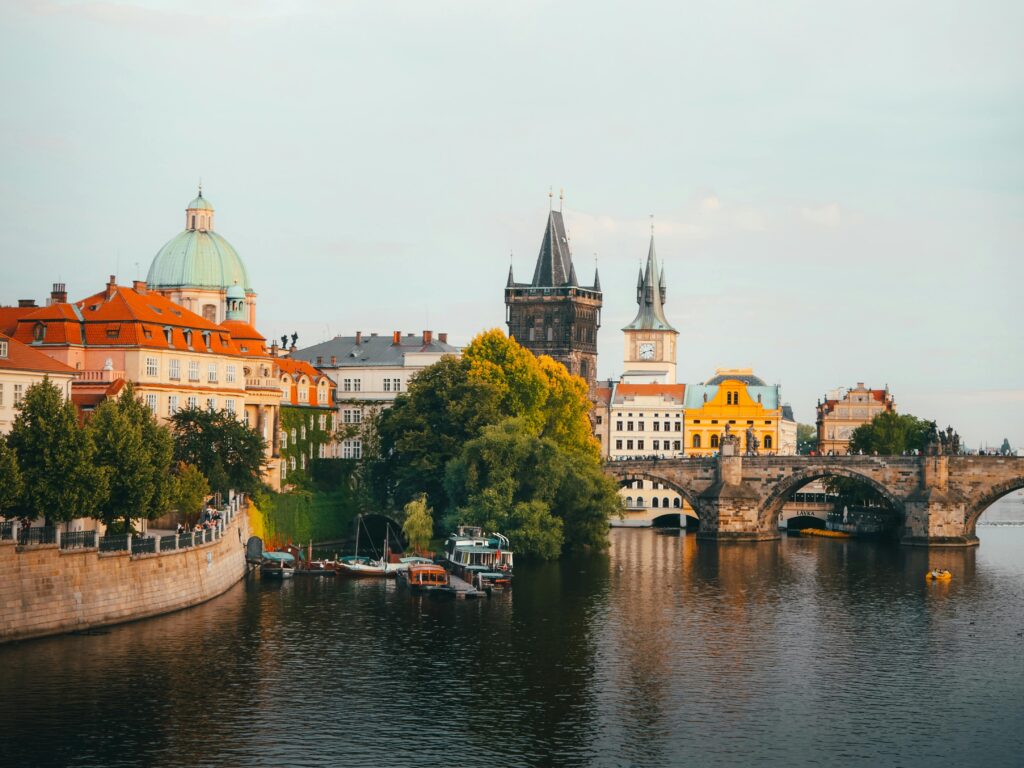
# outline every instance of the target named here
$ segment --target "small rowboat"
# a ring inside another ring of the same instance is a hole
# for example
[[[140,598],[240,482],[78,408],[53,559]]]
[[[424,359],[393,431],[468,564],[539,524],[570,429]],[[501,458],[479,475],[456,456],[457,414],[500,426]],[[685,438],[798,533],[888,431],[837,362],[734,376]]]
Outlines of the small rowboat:
[[[933,569],[926,574],[925,579],[928,581],[947,581],[951,580],[953,575],[952,572],[946,569]]]

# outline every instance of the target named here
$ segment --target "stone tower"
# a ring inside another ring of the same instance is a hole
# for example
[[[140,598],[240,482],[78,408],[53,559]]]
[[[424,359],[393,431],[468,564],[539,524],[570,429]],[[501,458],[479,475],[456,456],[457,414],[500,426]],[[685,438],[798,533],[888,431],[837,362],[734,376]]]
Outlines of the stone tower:
[[[623,329],[625,342],[624,359],[625,369],[622,379],[638,382],[676,384],[676,342],[678,334],[665,317],[664,308],[667,293],[664,270],[659,269],[652,232],[646,268],[639,273],[636,290],[638,313],[632,322]]]
[[[596,270],[592,287],[583,287],[578,284],[561,211],[550,210],[548,219],[531,283],[515,283],[511,265],[505,290],[506,320],[510,335],[536,355],[548,355],[563,364],[571,374],[583,377],[591,387],[595,382],[597,373],[597,333],[600,326],[602,299],[599,277]]]

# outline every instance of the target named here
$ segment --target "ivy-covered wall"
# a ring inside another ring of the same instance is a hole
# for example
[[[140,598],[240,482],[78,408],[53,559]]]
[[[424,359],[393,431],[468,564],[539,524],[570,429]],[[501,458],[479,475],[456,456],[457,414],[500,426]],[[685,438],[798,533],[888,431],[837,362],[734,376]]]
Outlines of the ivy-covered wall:
[[[302,545],[311,540],[315,543],[343,539],[351,536],[353,521],[360,510],[355,495],[345,488],[331,491],[319,491],[297,490],[284,494],[262,492],[255,495],[250,510],[250,523],[253,534],[263,539],[265,548],[271,549],[291,543]]]
[[[287,461],[287,472],[282,478],[282,485],[308,486],[311,479],[312,462],[320,457],[320,446],[329,444],[332,438],[335,415],[334,409],[329,407],[299,406],[282,405],[280,419],[282,435],[280,452],[283,460]]]

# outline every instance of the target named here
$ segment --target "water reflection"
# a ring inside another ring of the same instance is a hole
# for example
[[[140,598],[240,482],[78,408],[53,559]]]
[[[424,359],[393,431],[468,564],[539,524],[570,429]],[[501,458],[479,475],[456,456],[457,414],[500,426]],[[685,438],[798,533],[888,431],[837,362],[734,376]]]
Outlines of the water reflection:
[[[478,764],[645,765],[769,763],[792,764],[1015,764],[1022,736],[1010,723],[1024,722],[1024,606],[1024,527],[980,527],[981,549],[928,550],[861,542],[793,538],[758,544],[698,542],[693,535],[615,530],[609,553],[520,566],[514,593],[479,602],[444,602],[407,596],[390,583],[297,578],[283,583],[251,579],[206,606],[88,636],[62,637],[0,648],[0,765],[259,765],[381,762],[422,765]],[[923,574],[932,567],[947,567],[956,574],[949,584],[927,584]]]

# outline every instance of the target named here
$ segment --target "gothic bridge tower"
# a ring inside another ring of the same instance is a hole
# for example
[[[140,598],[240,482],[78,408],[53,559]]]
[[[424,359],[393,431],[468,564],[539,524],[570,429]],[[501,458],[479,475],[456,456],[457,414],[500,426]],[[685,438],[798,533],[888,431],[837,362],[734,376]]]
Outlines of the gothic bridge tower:
[[[510,335],[536,355],[548,355],[563,364],[571,374],[584,378],[590,387],[595,384],[597,373],[597,333],[600,326],[602,299],[599,277],[596,268],[592,287],[579,286],[574,267],[561,211],[550,210],[532,281],[528,283],[515,283],[511,265],[505,290],[506,320]]]

